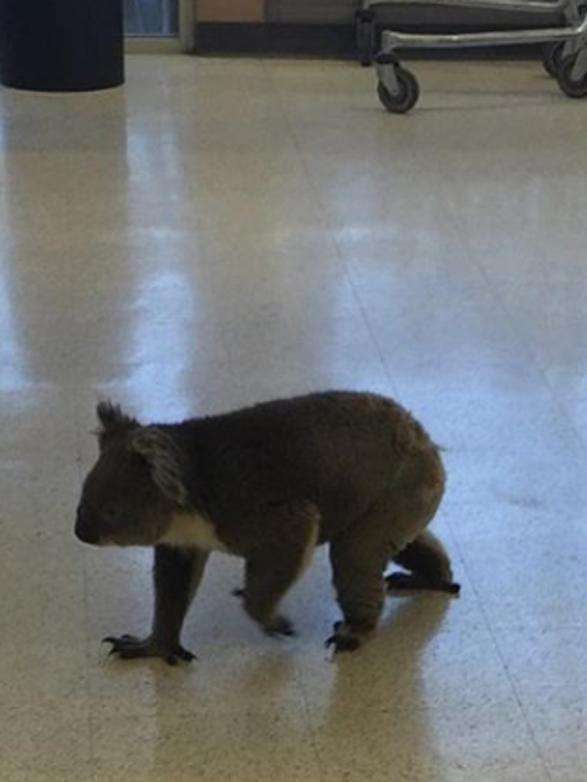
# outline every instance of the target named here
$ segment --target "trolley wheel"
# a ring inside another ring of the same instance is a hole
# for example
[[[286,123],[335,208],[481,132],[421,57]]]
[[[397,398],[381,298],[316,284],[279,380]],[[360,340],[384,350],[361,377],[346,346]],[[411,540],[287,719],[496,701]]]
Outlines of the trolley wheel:
[[[564,46],[566,44],[559,42],[555,42],[544,45],[542,52],[542,61],[545,71],[552,77],[556,78],[561,63]]]
[[[398,82],[399,90],[397,95],[392,94],[387,88],[384,83],[380,81],[377,88],[378,96],[382,104],[389,112],[402,114],[408,112],[416,103],[419,97],[419,86],[417,81],[411,72],[398,65],[395,68],[395,75]]]
[[[573,79],[571,73],[576,62],[577,54],[575,53],[564,58],[561,62],[557,76],[557,80],[560,88],[568,97],[575,98],[582,98],[587,96],[587,74],[585,74],[578,80]]]

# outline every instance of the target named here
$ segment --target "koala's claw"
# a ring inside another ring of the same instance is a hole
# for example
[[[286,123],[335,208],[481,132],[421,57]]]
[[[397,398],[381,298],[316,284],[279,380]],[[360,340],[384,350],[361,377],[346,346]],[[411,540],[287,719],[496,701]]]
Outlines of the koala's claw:
[[[277,616],[272,622],[264,626],[263,629],[266,634],[273,637],[286,636],[290,637],[296,635],[294,627],[290,620],[283,616]]]
[[[355,651],[361,646],[362,640],[358,634],[353,632],[351,628],[341,621],[336,621],[333,626],[334,633],[325,642],[325,646],[328,650],[333,645],[335,653],[342,652],[351,652]]]
[[[161,657],[168,665],[176,666],[180,660],[187,662],[197,659],[195,654],[183,648],[180,644],[170,647],[149,637],[145,639],[141,639],[126,634],[119,637],[110,636],[103,639],[103,643],[110,643],[112,647],[109,652],[109,656],[116,654],[123,659],[129,659],[145,657]]]
[[[178,657],[183,661],[187,662],[191,662],[198,657],[192,652],[184,648],[179,644],[174,650],[174,654]]]
[[[357,637],[345,635],[340,635],[335,633],[325,641],[325,646],[328,650],[333,645],[335,653],[342,652],[351,652],[355,651],[360,647],[361,643],[360,639]]]
[[[388,591],[419,590],[439,591],[455,595],[459,595],[461,587],[459,583],[446,580],[432,581],[426,579],[416,574],[396,572],[386,576],[385,579]]]
[[[233,589],[231,594],[236,597],[243,598],[244,598],[245,594],[245,589],[243,588],[236,588],[234,589]]]

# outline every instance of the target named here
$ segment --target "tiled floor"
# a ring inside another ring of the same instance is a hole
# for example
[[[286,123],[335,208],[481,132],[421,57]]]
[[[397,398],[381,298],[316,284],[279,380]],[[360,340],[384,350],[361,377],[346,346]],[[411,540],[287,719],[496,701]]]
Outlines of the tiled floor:
[[[587,291],[585,139],[587,103],[564,98],[536,64],[415,63],[424,94],[411,117],[388,116],[375,100],[371,73],[353,64],[132,57],[125,90],[85,95],[0,94],[0,546],[0,782],[229,782],[390,782],[583,782],[587,775],[587,481]],[[93,406],[98,397],[109,394],[149,421],[217,411],[264,398],[322,387],[366,388],[393,394],[414,409],[445,448],[451,486],[436,527],[450,548],[464,592],[458,601],[430,595],[390,600],[379,636],[358,655],[332,660],[321,645],[337,614],[324,551],[287,601],[300,637],[279,643],[260,635],[228,592],[240,583],[241,563],[219,555],[212,562],[186,628],[185,641],[201,658],[189,668],[170,669],[157,662],[126,663],[107,658],[99,639],[108,633],[146,630],[151,612],[148,552],[85,549],[71,534],[81,476],[95,457]]]

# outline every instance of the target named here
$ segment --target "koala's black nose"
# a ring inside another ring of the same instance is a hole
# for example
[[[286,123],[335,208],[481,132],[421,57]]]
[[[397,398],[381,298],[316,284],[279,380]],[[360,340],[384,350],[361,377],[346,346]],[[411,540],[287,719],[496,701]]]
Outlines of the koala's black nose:
[[[76,515],[75,534],[79,540],[85,543],[92,544],[97,544],[99,540],[99,537],[89,522],[87,514],[83,511],[81,507],[78,507]]]

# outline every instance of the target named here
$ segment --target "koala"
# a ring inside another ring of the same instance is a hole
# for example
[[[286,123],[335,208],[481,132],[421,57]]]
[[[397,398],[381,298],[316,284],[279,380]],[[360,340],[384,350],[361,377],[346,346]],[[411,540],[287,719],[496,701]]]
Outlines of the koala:
[[[245,587],[237,591],[249,616],[269,635],[292,635],[294,626],[279,611],[280,600],[309,564],[316,546],[328,543],[334,585],[343,617],[325,643],[339,652],[356,650],[376,630],[387,590],[423,588],[457,594],[460,587],[453,582],[450,559],[439,541],[427,529],[440,504],[445,486],[445,473],[439,451],[419,422],[395,401],[375,394],[333,391],[267,402],[226,414],[186,420],[180,423],[143,425],[107,401],[97,405],[99,458],[83,482],[74,533],[88,545],[154,546],[154,616],[150,634],[144,640],[128,635],[104,638],[121,658],[160,656],[170,664],[195,657],[179,643],[184,617],[200,584],[210,552],[221,551],[244,558]],[[397,563],[405,570],[383,577],[389,561]]]

